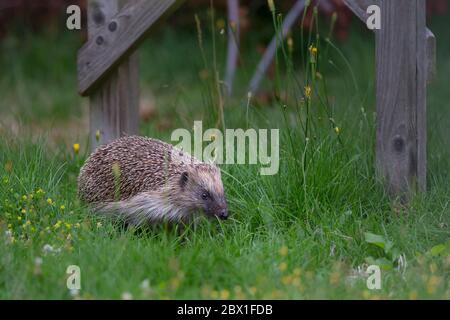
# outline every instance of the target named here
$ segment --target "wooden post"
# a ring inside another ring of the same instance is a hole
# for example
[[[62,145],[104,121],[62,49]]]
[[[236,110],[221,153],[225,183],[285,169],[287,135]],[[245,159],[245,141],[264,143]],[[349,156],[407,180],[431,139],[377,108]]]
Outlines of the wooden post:
[[[381,29],[376,31],[376,99],[377,119],[376,142],[376,163],[379,174],[385,179],[389,193],[404,200],[417,183],[423,191],[426,186],[426,89],[427,68],[426,49],[425,0],[383,0],[378,2],[381,9]]]
[[[90,96],[90,134],[91,150],[94,150],[97,146],[108,142],[123,135],[130,134],[137,134],[138,130],[138,114],[139,86],[137,52],[135,52],[123,60],[117,68],[111,72],[108,76]],[[106,24],[119,11],[120,1],[116,0],[89,0],[88,13],[88,35],[89,39],[93,38],[100,28]],[[112,33],[116,31],[114,21],[108,25],[108,30]],[[102,38],[98,36],[97,41],[100,42]]]

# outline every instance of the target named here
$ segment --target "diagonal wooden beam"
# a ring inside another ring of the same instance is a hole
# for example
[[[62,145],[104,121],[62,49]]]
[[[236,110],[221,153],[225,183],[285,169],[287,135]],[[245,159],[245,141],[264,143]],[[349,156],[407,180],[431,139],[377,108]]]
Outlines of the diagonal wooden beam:
[[[344,0],[344,2],[349,9],[361,20],[365,23],[367,20],[368,16],[366,12],[367,7],[373,4],[374,4],[378,5],[377,0]]]
[[[93,37],[91,37],[83,47],[78,51],[78,90],[81,95],[89,95],[96,86],[104,79],[106,75],[118,65],[122,59],[130,55],[139,45],[153,26],[166,17],[184,1],[182,0],[130,0],[123,6],[121,10],[108,21],[105,21]],[[98,19],[106,19],[99,16]]]

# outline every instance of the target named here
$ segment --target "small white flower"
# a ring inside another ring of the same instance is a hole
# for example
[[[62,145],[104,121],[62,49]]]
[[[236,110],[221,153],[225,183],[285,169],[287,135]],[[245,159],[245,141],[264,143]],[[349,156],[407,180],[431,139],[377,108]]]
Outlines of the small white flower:
[[[11,230],[7,230],[6,232],[5,230],[5,235],[7,238],[11,238],[12,234],[12,231]]]
[[[129,292],[126,292],[122,293],[122,297],[121,295],[122,300],[132,300],[133,298],[132,294]]]
[[[140,286],[141,289],[144,290],[148,290],[150,287],[150,281],[148,279],[144,279],[146,280],[143,280]]]
[[[40,257],[36,257],[35,260],[35,265],[38,266],[42,265],[43,261],[44,260]]]
[[[79,296],[79,292],[81,292],[77,289],[71,289],[70,291],[70,295],[75,298]]]
[[[50,253],[54,251],[54,249],[51,245],[47,244],[46,243],[43,247],[43,249],[42,249],[44,253]]]
[[[44,245],[42,251],[43,249],[44,254],[53,253],[58,253],[62,250],[59,248],[55,248],[49,244],[46,244]]]

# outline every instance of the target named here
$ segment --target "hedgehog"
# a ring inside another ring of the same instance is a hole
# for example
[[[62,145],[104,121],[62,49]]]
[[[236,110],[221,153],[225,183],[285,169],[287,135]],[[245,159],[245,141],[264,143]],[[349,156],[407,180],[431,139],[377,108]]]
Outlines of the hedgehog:
[[[207,216],[227,219],[228,213],[222,180],[219,168],[214,163],[205,163],[169,144],[156,139],[138,136],[125,136],[109,143],[98,147],[88,158],[80,170],[78,181],[78,196],[81,201],[87,204],[97,213],[109,214],[123,220],[128,224],[136,226],[164,222],[187,223],[192,220],[196,212],[203,211]]]

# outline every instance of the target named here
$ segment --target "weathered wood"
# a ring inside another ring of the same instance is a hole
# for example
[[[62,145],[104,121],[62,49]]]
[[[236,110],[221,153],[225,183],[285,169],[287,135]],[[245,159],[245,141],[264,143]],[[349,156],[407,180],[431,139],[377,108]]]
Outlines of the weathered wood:
[[[425,45],[425,0],[398,0],[392,1],[384,0],[379,2],[381,10],[381,29],[375,31],[376,37],[376,98],[377,120],[376,145],[376,160],[378,172],[385,180],[390,194],[405,199],[417,181],[421,188],[425,188],[426,164],[425,137],[426,127],[425,104],[426,88],[425,84],[426,74]]]
[[[378,5],[379,0],[344,0],[344,2],[349,9],[360,19],[365,23],[366,23],[368,16],[366,12],[368,6],[374,4]]]
[[[78,52],[78,90],[81,95],[89,95],[95,88],[107,75],[112,70],[126,57],[130,55],[138,46],[155,24],[160,21],[165,17],[174,9],[184,1],[180,0],[133,0],[126,3],[119,12],[115,11],[113,14],[92,16],[91,18],[97,26],[95,33],[92,33],[88,41]],[[115,6],[107,1],[97,1],[106,9]]]
[[[426,37],[427,45],[426,58],[428,62],[427,65],[427,81],[429,82],[433,79],[436,72],[436,42],[434,34],[426,27]],[[344,0],[344,2],[347,6],[362,22],[366,23],[368,16],[366,12],[368,6],[373,4],[378,5],[380,0]]]
[[[427,160],[426,150],[427,144],[427,120],[426,111],[427,107],[426,100],[426,95],[427,81],[429,78],[430,73],[434,66],[429,64],[428,54],[433,54],[428,49],[428,44],[426,22],[426,0],[416,0],[416,55],[416,61],[417,107],[416,122],[417,120],[417,172],[418,186],[421,191],[426,191],[426,182]]]
[[[125,134],[136,134],[138,131],[138,115],[139,85],[137,53],[133,53],[130,57],[123,59],[119,65],[108,76],[90,97],[90,134],[91,150],[94,150],[98,145],[106,143]],[[90,0],[88,10],[88,33],[89,39],[93,39],[103,27],[117,12],[121,2],[117,0]]]

